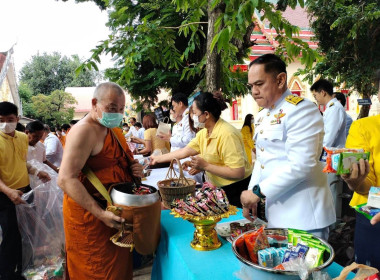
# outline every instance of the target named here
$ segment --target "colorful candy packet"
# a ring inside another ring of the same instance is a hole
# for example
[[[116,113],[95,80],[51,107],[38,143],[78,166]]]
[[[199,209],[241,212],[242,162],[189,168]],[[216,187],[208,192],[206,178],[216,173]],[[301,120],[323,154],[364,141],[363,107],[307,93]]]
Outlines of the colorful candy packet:
[[[357,149],[341,148],[328,147],[324,147],[324,153],[321,157],[321,161],[325,161],[326,163],[325,168],[324,166],[323,172],[328,173],[337,173],[338,168],[340,163],[340,157],[342,153],[356,153],[363,154],[365,150],[361,149]]]

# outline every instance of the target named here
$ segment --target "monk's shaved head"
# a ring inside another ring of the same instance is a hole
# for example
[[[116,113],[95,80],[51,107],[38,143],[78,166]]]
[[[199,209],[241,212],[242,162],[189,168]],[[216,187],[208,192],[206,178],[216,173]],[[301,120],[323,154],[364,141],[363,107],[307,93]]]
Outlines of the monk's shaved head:
[[[116,94],[120,96],[124,96],[124,92],[122,88],[118,85],[116,83],[110,82],[104,82],[106,83],[102,83],[97,86],[94,92],[93,98],[97,99],[100,102],[104,95],[110,92],[116,93]]]

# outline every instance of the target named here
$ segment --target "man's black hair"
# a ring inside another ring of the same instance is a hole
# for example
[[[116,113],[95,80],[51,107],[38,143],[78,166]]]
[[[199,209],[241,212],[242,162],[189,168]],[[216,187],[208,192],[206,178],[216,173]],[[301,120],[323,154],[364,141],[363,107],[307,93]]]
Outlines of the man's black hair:
[[[173,101],[177,103],[182,102],[187,108],[188,104],[188,99],[186,95],[182,93],[175,93],[172,97],[171,102],[173,102]]]
[[[139,122],[137,122],[133,125],[138,127],[141,128],[142,128],[142,124]]]
[[[339,92],[334,92],[335,98],[341,103],[344,108],[346,104],[346,97],[343,93]]]
[[[264,65],[264,69],[266,73],[272,73],[276,75],[277,75],[283,72],[287,73],[286,69],[286,65],[284,61],[279,57],[273,54],[265,54],[252,61],[249,65],[249,69],[251,66],[256,64],[260,64]]]
[[[328,94],[331,96],[333,95],[333,84],[329,81],[325,79],[320,79],[314,83],[311,87],[310,90],[313,91],[320,93],[323,90]]]
[[[18,122],[16,126],[16,130],[20,132],[24,132],[25,134],[25,126],[19,122]]]
[[[71,120],[70,123],[71,125],[75,125],[78,121],[79,120]]]
[[[136,122],[136,118],[134,117],[130,117],[130,120],[134,120],[132,121]]]
[[[123,123],[122,126],[124,127],[125,126],[129,126],[128,123]]]
[[[33,121],[27,124],[26,129],[29,133],[33,133],[38,131],[42,131],[44,130],[44,126],[43,123],[37,120],[38,121]]]
[[[70,129],[70,125],[68,124],[64,124],[60,127],[65,130],[66,130]]]
[[[1,116],[5,116],[12,115],[12,114],[18,116],[18,107],[14,104],[10,102],[4,101],[5,102],[0,102],[0,114]]]

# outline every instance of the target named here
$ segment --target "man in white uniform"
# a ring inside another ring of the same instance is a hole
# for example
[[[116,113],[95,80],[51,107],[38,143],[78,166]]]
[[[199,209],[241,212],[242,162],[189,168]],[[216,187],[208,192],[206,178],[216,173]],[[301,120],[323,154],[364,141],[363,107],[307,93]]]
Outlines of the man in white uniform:
[[[47,165],[51,168],[58,173],[58,171],[57,167],[53,165],[50,161],[47,160],[46,155],[46,150],[44,144],[40,142],[44,134],[44,125],[39,121],[34,121],[27,124],[25,132],[28,136],[28,143],[29,141],[28,152],[27,161],[29,162],[32,160],[36,160],[41,163],[43,163]]]
[[[323,140],[323,147],[338,147],[340,148],[345,147],[346,137],[346,113],[341,103],[337,99],[333,97],[333,87],[332,83],[324,79],[319,79],[310,88],[318,104],[326,106],[323,117],[325,134]],[[342,205],[342,200],[341,196],[343,188],[343,183],[339,176],[333,173],[327,175],[328,182],[333,196],[337,217],[339,219],[341,219]]]
[[[243,215],[250,220],[257,217],[257,206],[261,198],[266,198],[265,213],[268,220],[268,227],[295,228],[309,231],[318,236],[327,239],[329,230],[328,226],[335,222],[335,213],[331,194],[326,182],[326,176],[322,171],[323,165],[319,160],[322,151],[323,129],[323,120],[318,109],[312,102],[291,94],[287,87],[287,76],[285,63],[278,57],[272,54],[266,54],[253,61],[249,66],[248,81],[253,97],[258,104],[262,108],[255,118],[255,133],[254,138],[256,145],[257,157],[248,191],[242,192],[241,199],[243,207]]]
[[[55,166],[59,168],[61,164],[63,153],[63,148],[61,143],[57,136],[51,131],[48,125],[44,125],[44,132],[45,130],[43,141],[44,139],[44,143],[46,150],[46,158]]]
[[[172,98],[172,110],[178,119],[181,115],[181,120],[176,123],[175,127],[172,134],[160,134],[159,137],[166,141],[170,141],[171,147],[171,152],[179,149],[184,147],[195,137],[195,133],[190,129],[189,121],[189,117],[188,100],[186,95],[182,93],[176,93]]]

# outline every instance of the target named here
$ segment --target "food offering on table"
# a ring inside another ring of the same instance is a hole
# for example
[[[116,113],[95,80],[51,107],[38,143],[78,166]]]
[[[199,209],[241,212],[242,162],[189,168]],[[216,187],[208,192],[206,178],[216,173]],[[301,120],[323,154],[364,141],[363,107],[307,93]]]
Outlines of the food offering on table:
[[[163,203],[165,207],[170,209],[172,202],[176,199],[184,199],[187,195],[195,193],[196,181],[190,178],[186,178],[184,175],[181,163],[178,159],[173,159],[169,167],[166,177],[166,179],[162,180],[157,183]],[[176,163],[179,170],[179,174],[177,174],[174,168],[174,163]]]
[[[238,220],[231,222],[218,223],[215,228],[219,236],[226,238],[226,240],[232,243],[235,238],[243,233],[251,230],[255,230],[259,229],[262,225],[266,225],[266,223],[258,218],[253,221],[253,222],[247,219]]]
[[[324,160],[324,158],[321,159],[326,161],[326,165],[322,172],[329,173],[335,173],[338,175],[345,174],[349,174],[352,164],[359,162],[360,159],[369,160],[370,154],[369,152],[366,152],[362,149],[337,148],[336,148],[324,147],[326,155]]]
[[[361,204],[353,207],[356,211],[362,214],[367,218],[370,220],[377,214],[380,213],[380,187],[376,187],[372,186],[369,191],[367,203]]]
[[[177,199],[173,201],[171,214],[172,214],[176,217],[180,217],[194,224],[195,228],[194,237],[191,243],[191,247],[197,250],[204,251],[213,250],[220,247],[221,243],[214,228],[217,222],[219,222],[222,218],[226,218],[237,213],[237,207],[230,205],[227,197],[223,189],[216,187],[209,183],[204,183],[202,187],[195,192],[195,195],[189,195],[184,199]]]
[[[330,264],[334,257],[334,252],[332,247],[323,240],[305,231],[294,229],[265,229],[265,225],[258,229],[244,233],[236,238],[233,243],[233,250],[238,259],[247,265],[258,269],[270,272],[293,275],[302,270],[309,271],[316,270],[320,270]]]

